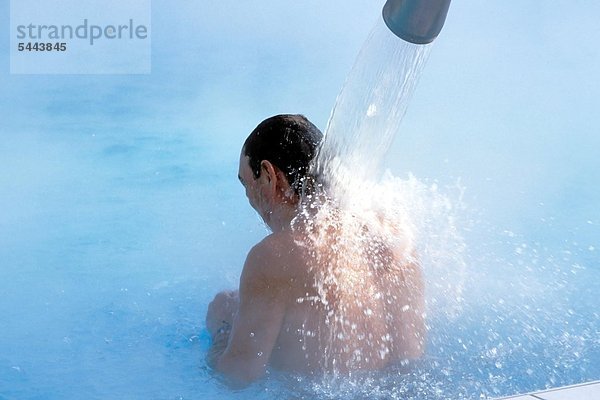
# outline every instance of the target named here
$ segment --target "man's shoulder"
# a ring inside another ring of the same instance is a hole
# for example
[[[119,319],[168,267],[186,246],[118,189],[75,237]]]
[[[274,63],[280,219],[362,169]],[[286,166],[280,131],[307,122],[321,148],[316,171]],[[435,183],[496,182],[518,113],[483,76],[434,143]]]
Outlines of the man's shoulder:
[[[262,275],[265,278],[283,278],[290,274],[294,265],[301,261],[298,247],[291,233],[285,231],[271,234],[266,237],[253,247],[248,254],[244,268],[245,272],[249,273]]]
[[[259,250],[268,252],[278,257],[284,257],[294,252],[297,246],[293,232],[289,230],[285,230],[280,232],[272,233],[259,242],[255,247]]]

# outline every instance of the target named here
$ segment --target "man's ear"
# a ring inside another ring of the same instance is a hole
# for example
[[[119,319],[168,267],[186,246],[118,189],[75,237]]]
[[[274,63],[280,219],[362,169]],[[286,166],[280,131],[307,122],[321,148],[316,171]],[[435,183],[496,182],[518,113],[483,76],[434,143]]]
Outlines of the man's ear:
[[[275,167],[271,162],[267,160],[263,160],[261,163],[261,177],[265,178],[265,183],[268,183],[270,185],[275,186],[277,181],[276,176],[277,178],[277,172]]]

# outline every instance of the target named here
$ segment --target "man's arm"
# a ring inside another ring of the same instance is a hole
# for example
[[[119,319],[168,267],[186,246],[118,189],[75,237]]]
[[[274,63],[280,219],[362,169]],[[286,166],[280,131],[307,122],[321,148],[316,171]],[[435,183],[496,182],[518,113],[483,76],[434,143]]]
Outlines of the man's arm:
[[[215,367],[237,383],[248,383],[260,377],[264,374],[271,354],[279,334],[285,311],[285,301],[281,284],[275,277],[277,274],[273,272],[282,267],[280,257],[263,241],[251,250],[246,260],[240,281],[239,298],[239,309],[233,321],[227,344],[222,354],[215,356]],[[222,341],[227,340],[227,328],[225,325],[214,337],[215,345],[218,340]]]
[[[222,355],[227,345],[230,332],[233,324],[233,320],[239,309],[239,299],[238,290],[233,291],[223,291],[217,294],[208,307],[206,319],[206,327],[209,332],[212,339],[212,344],[207,356],[208,364],[213,368],[218,358]]]

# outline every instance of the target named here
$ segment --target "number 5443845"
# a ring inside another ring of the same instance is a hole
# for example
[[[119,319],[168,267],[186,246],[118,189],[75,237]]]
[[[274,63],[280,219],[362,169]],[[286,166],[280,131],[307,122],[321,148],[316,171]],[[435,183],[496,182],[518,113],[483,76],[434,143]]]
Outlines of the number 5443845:
[[[18,51],[66,51],[67,48],[66,43],[62,43],[56,42],[57,43],[47,42],[30,42],[26,43],[20,42],[22,43],[18,43]]]

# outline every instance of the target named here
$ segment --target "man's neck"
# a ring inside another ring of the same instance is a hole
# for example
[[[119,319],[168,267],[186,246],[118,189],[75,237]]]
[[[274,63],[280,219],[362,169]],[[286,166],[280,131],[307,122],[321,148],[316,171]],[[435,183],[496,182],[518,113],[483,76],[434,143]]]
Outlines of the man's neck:
[[[292,221],[296,216],[298,212],[297,205],[289,203],[284,203],[276,210],[271,213],[269,224],[268,224],[273,233],[281,232],[283,231],[290,230]]]

